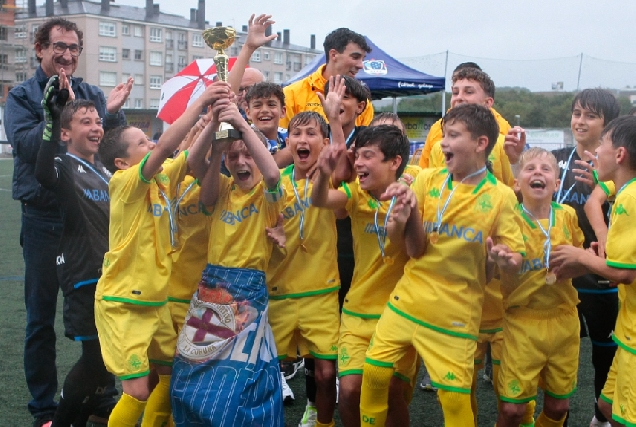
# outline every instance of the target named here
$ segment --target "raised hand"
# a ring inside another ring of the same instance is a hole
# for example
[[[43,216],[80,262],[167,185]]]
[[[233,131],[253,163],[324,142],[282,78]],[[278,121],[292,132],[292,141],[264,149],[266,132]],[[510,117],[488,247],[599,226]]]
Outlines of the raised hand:
[[[329,92],[326,97],[321,92],[316,92],[322,104],[325,114],[330,122],[339,121],[340,111],[342,100],[346,91],[345,79],[338,75],[329,77]]]
[[[508,157],[511,164],[517,164],[521,155],[524,150],[526,143],[526,134],[524,129],[518,126],[516,126],[509,130],[507,135],[505,136],[504,149],[505,152]]]
[[[572,171],[575,175],[575,180],[583,182],[593,188],[596,184],[593,174],[593,172],[596,168],[596,156],[586,150],[583,155],[584,159],[582,160],[576,160],[575,163],[579,168],[573,168]]]
[[[126,83],[121,83],[116,86],[110,93],[107,100],[106,105],[106,109],[109,114],[117,114],[123,106],[131,92],[134,81],[132,77],[129,77]]]
[[[255,50],[264,45],[268,42],[277,39],[277,34],[273,34],[269,36],[265,36],[266,29],[275,23],[275,21],[271,20],[272,15],[268,15],[262,14],[255,18],[255,14],[252,14],[248,22],[248,34],[245,43],[251,50]]]
[[[489,260],[495,262],[500,267],[504,268],[506,267],[517,266],[517,263],[514,258],[515,254],[516,253],[512,252],[508,246],[503,244],[495,244],[492,238],[488,236],[487,241],[487,252]]]
[[[206,87],[201,97],[201,98],[205,105],[213,105],[218,101],[222,99],[230,99],[231,88],[229,84],[225,82],[220,81],[216,81]]]
[[[332,175],[344,150],[340,145],[330,145],[323,148],[318,159],[317,164],[318,169],[323,175],[328,176]]]
[[[68,91],[68,98],[66,102],[67,103],[71,102],[75,100],[75,95],[65,71],[63,68],[61,68],[59,77],[60,85],[59,90],[60,88],[60,93],[63,89]]]
[[[59,79],[57,75],[50,77],[44,89],[43,96],[41,103],[44,111],[45,121],[45,127],[43,133],[43,141],[51,141],[53,134],[53,124],[55,120],[59,123],[62,108],[56,103],[56,98],[59,92]]]

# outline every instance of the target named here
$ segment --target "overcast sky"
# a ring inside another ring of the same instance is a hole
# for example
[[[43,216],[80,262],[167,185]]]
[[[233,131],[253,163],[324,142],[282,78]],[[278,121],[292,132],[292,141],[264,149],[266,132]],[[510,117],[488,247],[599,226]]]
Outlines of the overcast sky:
[[[325,35],[335,28],[348,27],[371,38],[375,44],[396,58],[415,57],[449,51],[456,54],[473,57],[481,64],[480,58],[535,60],[558,58],[569,58],[553,63],[547,62],[545,68],[575,68],[573,78],[570,71],[563,77],[555,75],[543,79],[565,80],[565,90],[575,89],[579,63],[574,57],[582,53],[591,56],[587,80],[582,78],[582,86],[599,85],[617,87],[636,86],[636,52],[633,41],[636,24],[636,1],[564,0],[390,0],[346,0],[282,1],[228,0],[206,2],[206,19],[211,23],[218,21],[239,28],[246,23],[251,13],[271,13],[276,21],[274,32],[290,29],[292,43],[309,46],[310,34],[316,34],[317,47],[321,48]],[[189,17],[189,9],[197,7],[197,0],[156,0],[163,11]],[[621,68],[621,77],[611,78],[591,76],[595,69]],[[595,58],[634,64],[628,65],[605,63],[593,64]],[[146,0],[115,0],[122,3],[144,6]],[[431,64],[429,73],[440,75],[439,67]],[[524,68],[523,64],[516,64],[507,73],[517,73],[516,68]],[[499,71],[482,67],[495,78]],[[500,64],[487,62],[489,67],[498,69]],[[501,86],[502,76],[494,82]],[[419,69],[417,61],[409,63]],[[455,62],[469,59],[457,57]],[[531,80],[525,75],[521,80]]]

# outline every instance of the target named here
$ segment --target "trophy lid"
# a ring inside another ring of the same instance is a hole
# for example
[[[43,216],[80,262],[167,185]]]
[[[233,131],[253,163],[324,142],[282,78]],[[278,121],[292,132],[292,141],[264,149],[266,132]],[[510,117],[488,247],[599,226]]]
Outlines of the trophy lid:
[[[207,29],[203,31],[202,35],[207,45],[213,49],[218,51],[219,53],[223,53],[224,49],[226,49],[232,45],[235,39],[236,33],[236,29],[229,27],[213,27]]]

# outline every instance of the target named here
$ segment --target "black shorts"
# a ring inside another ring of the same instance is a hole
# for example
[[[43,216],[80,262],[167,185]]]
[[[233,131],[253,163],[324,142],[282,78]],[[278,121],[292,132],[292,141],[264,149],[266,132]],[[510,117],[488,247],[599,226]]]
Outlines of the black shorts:
[[[90,284],[75,289],[64,297],[63,314],[63,318],[65,329],[65,335],[72,340],[79,341],[97,339],[98,335],[95,323],[95,318],[94,309],[96,284]]]
[[[611,289],[608,293],[594,293],[589,290],[581,289],[578,295],[580,302],[577,307],[581,324],[581,336],[589,336],[593,345],[610,346],[615,346],[612,337],[616,322],[619,308],[618,293]]]

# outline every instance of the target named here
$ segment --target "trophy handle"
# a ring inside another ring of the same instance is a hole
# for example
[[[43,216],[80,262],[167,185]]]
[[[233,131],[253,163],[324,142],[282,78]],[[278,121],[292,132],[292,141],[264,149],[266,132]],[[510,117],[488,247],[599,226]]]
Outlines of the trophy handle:
[[[228,82],[228,64],[229,58],[226,54],[221,51],[213,59],[216,66],[217,76],[219,81]]]

